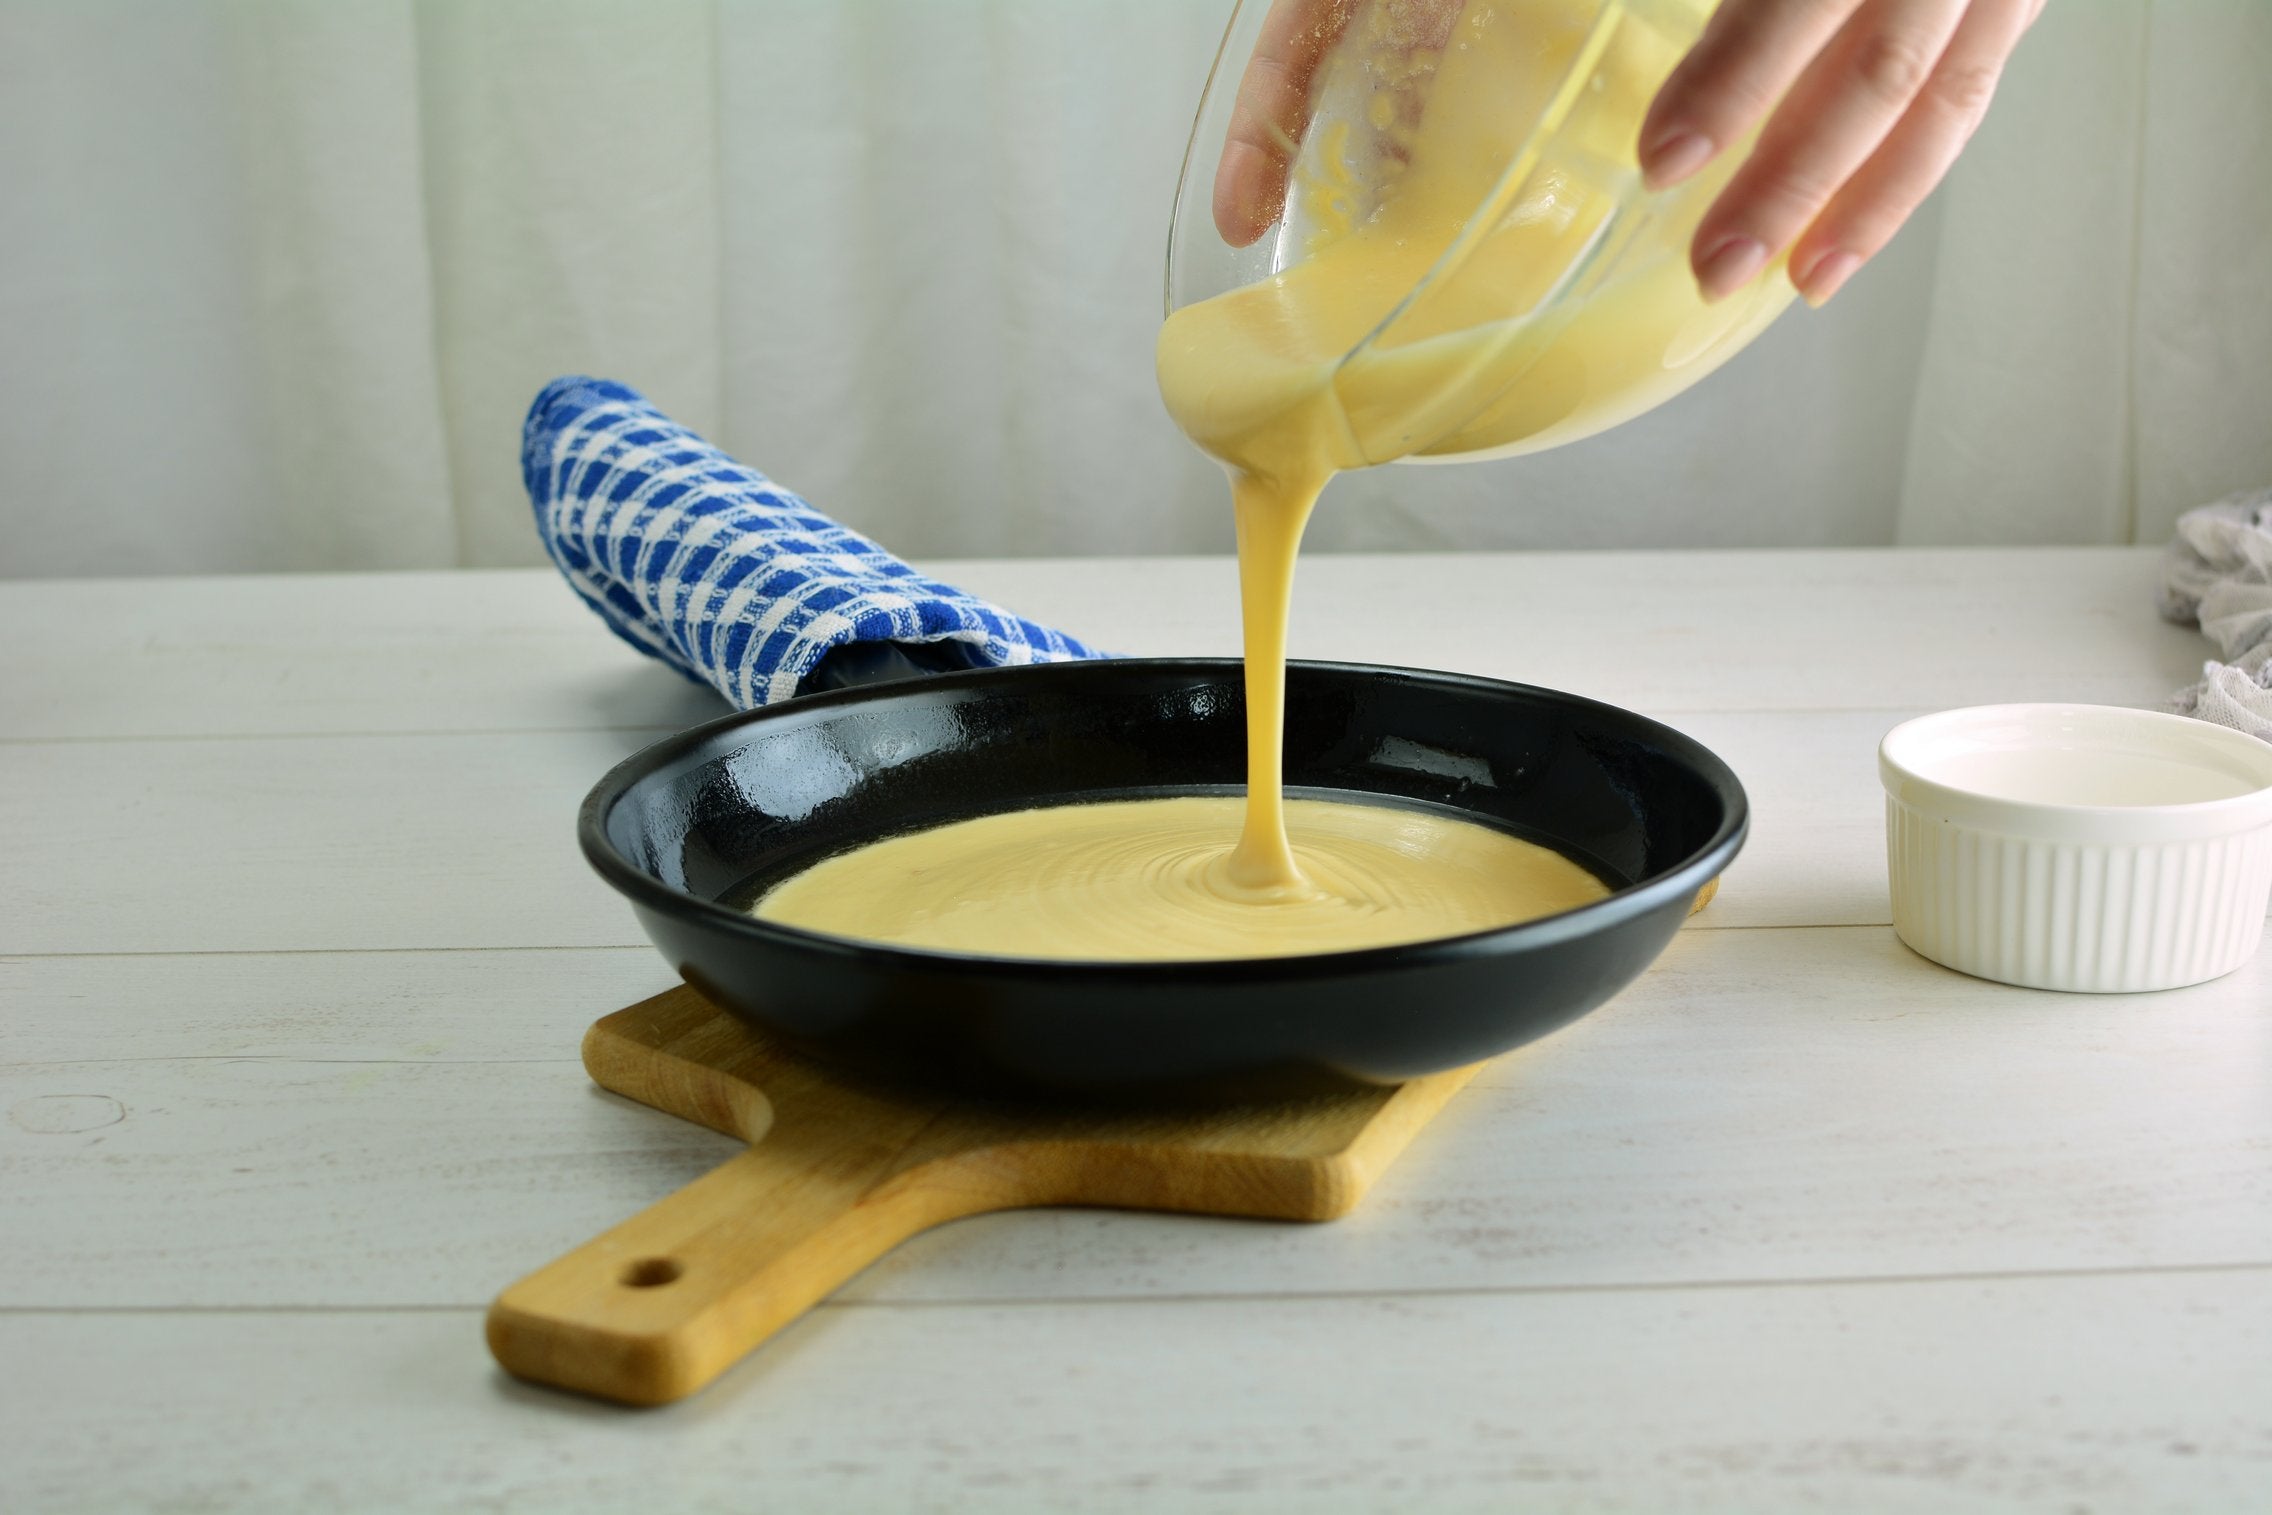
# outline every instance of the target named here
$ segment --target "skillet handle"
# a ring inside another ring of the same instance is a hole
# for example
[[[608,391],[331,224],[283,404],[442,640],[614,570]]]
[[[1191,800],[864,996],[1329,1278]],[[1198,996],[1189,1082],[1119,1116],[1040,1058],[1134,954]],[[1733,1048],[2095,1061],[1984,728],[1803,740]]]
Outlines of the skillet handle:
[[[945,1182],[944,1153],[910,1164],[907,1151],[937,1112],[853,1096],[866,1109],[802,1109],[794,1122],[781,1115],[758,1144],[681,1190],[508,1288],[493,1303],[487,1319],[487,1341],[498,1362],[516,1376],[635,1405],[663,1404],[691,1394],[898,1242],[928,1226],[1006,1204],[985,1184]]]

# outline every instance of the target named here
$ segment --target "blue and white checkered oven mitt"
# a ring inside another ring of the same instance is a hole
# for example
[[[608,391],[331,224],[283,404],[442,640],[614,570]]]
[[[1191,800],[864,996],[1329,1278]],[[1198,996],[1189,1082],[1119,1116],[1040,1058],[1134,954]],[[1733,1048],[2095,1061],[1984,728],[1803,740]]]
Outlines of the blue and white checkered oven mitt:
[[[620,637],[746,709],[790,698],[833,650],[871,643],[904,650],[909,669],[1047,662],[1100,656],[1081,642],[919,573],[876,543],[818,513],[808,503],[664,416],[633,389],[610,381],[568,376],[550,383],[535,399],[524,426],[523,471],[540,536],[573,588]]]

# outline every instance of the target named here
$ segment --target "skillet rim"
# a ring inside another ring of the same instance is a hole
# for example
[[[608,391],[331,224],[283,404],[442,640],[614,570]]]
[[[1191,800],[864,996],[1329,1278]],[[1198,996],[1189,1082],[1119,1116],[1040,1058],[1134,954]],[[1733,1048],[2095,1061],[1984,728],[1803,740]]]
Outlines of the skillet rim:
[[[1084,659],[950,671],[819,693],[721,716],[663,737],[614,764],[587,793],[578,811],[578,840],[588,864],[633,904],[773,946],[898,969],[1047,983],[1106,972],[1174,985],[1202,975],[1234,982],[1295,981],[1389,967],[1403,969],[1543,947],[1613,928],[1694,891],[1726,869],[1749,837],[1749,797],[1728,763],[1691,736],[1635,711],[1564,691],[1472,674],[1336,660],[1288,660],[1289,683],[1296,670],[1369,677],[1389,676],[1492,694],[1537,697],[1575,711],[1605,714],[1673,752],[1720,796],[1726,813],[1711,837],[1672,868],[1595,901],[1544,917],[1459,935],[1334,952],[1259,957],[1104,960],[1011,957],[903,947],[781,925],[674,887],[633,863],[608,839],[605,819],[634,786],[727,732],[878,702],[894,695],[989,684],[1013,676],[1028,680],[1097,677],[1100,669],[1243,677],[1244,660],[1235,656]]]

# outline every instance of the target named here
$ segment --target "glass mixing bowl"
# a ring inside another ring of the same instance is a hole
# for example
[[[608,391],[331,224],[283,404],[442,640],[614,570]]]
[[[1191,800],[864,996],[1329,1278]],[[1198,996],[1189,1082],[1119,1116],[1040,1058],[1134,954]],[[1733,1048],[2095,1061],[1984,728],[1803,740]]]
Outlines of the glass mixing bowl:
[[[1502,457],[1587,437],[1658,405],[1711,372],[1763,331],[1793,298],[1781,258],[1728,298],[1709,305],[1699,295],[1686,255],[1700,218],[1750,149],[1735,143],[1695,178],[1659,194],[1644,189],[1636,156],[1638,132],[1657,89],[1703,28],[1718,0],[1274,0],[1237,0],[1201,102],[1177,194],[1166,270],[1168,312],[1286,275],[1348,238],[1372,235],[1431,153],[1433,194],[1452,212],[1424,218],[1399,210],[1400,273],[1351,289],[1350,345],[1322,368],[1355,449],[1365,462]],[[1286,186],[1283,206],[1251,243],[1235,246],[1215,224],[1215,179],[1248,66],[1268,25],[1284,31],[1289,15],[1346,22],[1317,51],[1306,124],[1277,136]]]

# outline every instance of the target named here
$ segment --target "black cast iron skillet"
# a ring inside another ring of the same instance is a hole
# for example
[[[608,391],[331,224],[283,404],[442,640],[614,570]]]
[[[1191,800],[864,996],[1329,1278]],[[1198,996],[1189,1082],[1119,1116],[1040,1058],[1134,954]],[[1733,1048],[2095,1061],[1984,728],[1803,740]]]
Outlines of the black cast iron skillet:
[[[581,846],[600,875],[629,898],[649,936],[688,982],[718,1004],[824,1060],[859,1072],[992,1093],[1225,1097],[1320,1084],[1387,1083],[1480,1060],[1550,1032],[1606,1001],[1650,964],[1745,839],[1747,799],[1728,767],[1697,742],[1635,714],[1564,693],[1444,673],[1344,664],[1290,664],[1284,772],[1290,793],[1439,810],[1544,842],[1592,869],[1614,888],[1609,899],[1535,922],[1433,942],[1306,957],[1091,965],[961,955],[864,944],[758,921],[742,908],[773,882],[824,856],[895,833],[992,812],[1085,800],[1236,791],[1244,776],[1244,698],[1237,660],[1116,660],[948,673],[808,696],[702,725],[653,745],[616,767],[591,791],[580,816]]]

